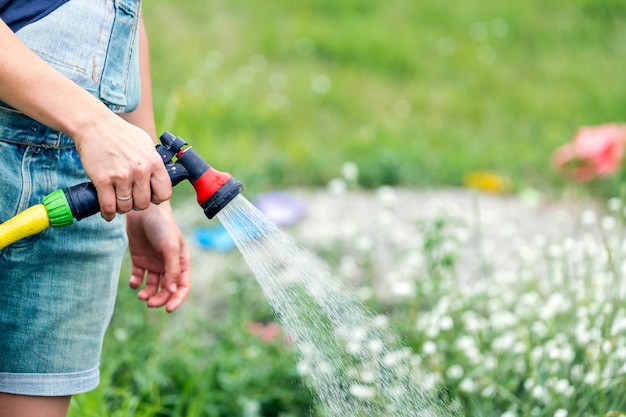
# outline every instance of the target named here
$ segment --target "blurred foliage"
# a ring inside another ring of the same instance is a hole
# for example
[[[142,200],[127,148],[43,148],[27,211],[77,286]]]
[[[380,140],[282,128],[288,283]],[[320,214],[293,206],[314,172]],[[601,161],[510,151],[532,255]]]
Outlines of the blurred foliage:
[[[461,185],[463,176],[470,171],[493,171],[512,180],[514,188],[531,187],[556,191],[564,184],[549,164],[552,151],[583,125],[622,120],[626,97],[622,71],[626,47],[626,7],[618,0],[570,0],[510,2],[431,2],[355,0],[252,3],[239,0],[206,2],[195,0],[179,3],[156,0],[144,4],[146,20],[151,39],[156,109],[159,127],[185,137],[219,168],[232,172],[252,190],[296,186],[317,186],[325,184],[346,160],[358,163],[365,185],[374,187],[382,184],[420,186]]]

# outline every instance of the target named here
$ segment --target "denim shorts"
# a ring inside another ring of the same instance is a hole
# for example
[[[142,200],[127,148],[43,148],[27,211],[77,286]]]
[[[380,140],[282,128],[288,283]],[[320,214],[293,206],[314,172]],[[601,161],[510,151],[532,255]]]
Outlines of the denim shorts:
[[[63,228],[49,228],[0,250],[0,392],[42,396],[72,395],[94,389],[99,383],[99,366],[103,337],[112,315],[121,266],[127,244],[123,215],[107,223],[97,214]],[[139,1],[121,0],[97,2],[90,0],[73,0],[43,19],[16,32],[28,46],[69,78],[99,98],[114,111],[121,112],[132,109],[139,102],[136,31],[139,14]],[[43,197],[55,190],[88,181],[73,141],[65,135],[47,127],[0,103],[0,196],[0,222],[4,222],[30,206],[41,203]],[[68,32],[75,45],[61,44],[66,35],[58,30]]]
[[[123,216],[118,216],[110,223],[104,221],[98,214],[63,228],[49,228],[38,234],[24,239],[0,250],[0,392],[35,395],[67,395],[87,391],[96,387],[99,379],[98,367],[103,336],[112,314],[121,264],[126,246],[126,239]],[[12,111],[0,108],[0,152],[7,163],[0,164],[0,193],[2,200],[0,207],[0,223],[5,221],[27,208],[41,202],[44,196],[57,189],[77,184],[88,180],[80,163],[78,154],[70,138]]]

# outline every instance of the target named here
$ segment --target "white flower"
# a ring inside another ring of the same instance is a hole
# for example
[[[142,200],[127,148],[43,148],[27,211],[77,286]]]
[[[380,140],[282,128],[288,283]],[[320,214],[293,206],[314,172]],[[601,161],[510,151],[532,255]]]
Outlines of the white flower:
[[[468,393],[474,393],[478,391],[478,384],[473,380],[469,378],[464,378],[459,385],[460,390],[465,392]]]
[[[373,339],[369,341],[368,341],[367,345],[370,351],[374,353],[379,353],[383,351],[384,347],[384,346],[383,342],[379,339]]]
[[[349,392],[356,398],[365,400],[372,399],[375,395],[375,389],[371,387],[365,385],[359,384],[352,384],[349,388]]]
[[[482,396],[486,398],[493,398],[496,396],[497,392],[496,388],[492,386],[486,386],[481,393]]]
[[[584,382],[588,385],[596,385],[599,380],[599,375],[596,373],[592,371],[591,371],[587,373],[584,378]]]
[[[356,355],[360,353],[362,349],[362,345],[358,342],[351,341],[346,344],[346,350],[347,354]]]
[[[378,328],[383,329],[387,328],[389,324],[389,320],[388,316],[380,314],[374,317],[372,321],[373,325]]]
[[[310,368],[307,362],[299,362],[296,367],[296,369],[299,375],[304,376],[308,375],[310,372]]]
[[[529,378],[525,380],[523,385],[525,390],[531,392],[535,385],[535,381],[531,378]]]
[[[558,393],[561,394],[567,394],[570,388],[570,384],[568,380],[564,379],[558,379],[553,385],[554,390]]]
[[[437,347],[435,343],[431,341],[427,341],[423,343],[422,349],[423,353],[427,355],[434,355],[437,351]]]
[[[608,216],[604,216],[602,219],[602,226],[605,231],[609,231],[614,230],[616,226],[616,222],[615,218]]]
[[[607,205],[610,211],[615,212],[619,211],[621,207],[621,201],[619,198],[615,197],[609,199]]]
[[[462,366],[457,364],[452,366],[447,370],[446,374],[449,378],[453,379],[457,379],[461,378],[464,374],[464,371]]]
[[[331,180],[330,180],[327,186],[328,191],[332,194],[335,195],[340,195],[345,193],[347,189],[347,186],[344,180],[340,178],[335,178]]]
[[[409,348],[403,348],[398,350],[392,351],[384,355],[382,361],[385,366],[392,367],[396,365],[411,355],[411,352]]]
[[[490,371],[496,369],[498,363],[497,359],[493,356],[486,356],[483,360],[483,362],[485,369],[490,370]]]
[[[358,164],[349,161],[342,164],[340,169],[342,176],[347,182],[354,183],[358,180],[359,171]]]
[[[376,379],[376,373],[370,370],[365,370],[360,373],[360,378],[362,382],[367,384],[369,383],[373,383]]]
[[[377,189],[376,194],[378,200],[382,202],[385,207],[391,207],[395,205],[397,201],[397,196],[396,192],[394,188],[390,186],[382,186]]]
[[[594,226],[597,219],[596,213],[592,210],[587,209],[582,213],[581,220],[583,224],[587,226]]]
[[[451,317],[446,315],[441,318],[439,322],[439,326],[441,330],[449,330],[454,326],[454,322],[452,318]]]
[[[456,347],[463,351],[470,349],[475,347],[475,342],[473,338],[469,336],[465,335],[458,338],[455,344]]]
[[[392,292],[394,296],[402,298],[406,298],[414,296],[416,292],[415,285],[409,281],[404,280],[402,281],[398,281],[394,282],[392,288]]]
[[[555,417],[567,417],[568,415],[568,411],[564,409],[559,409],[555,411],[554,416]]]
[[[532,389],[531,394],[535,399],[545,402],[548,398],[548,394],[547,390],[543,387],[539,385],[535,385]]]

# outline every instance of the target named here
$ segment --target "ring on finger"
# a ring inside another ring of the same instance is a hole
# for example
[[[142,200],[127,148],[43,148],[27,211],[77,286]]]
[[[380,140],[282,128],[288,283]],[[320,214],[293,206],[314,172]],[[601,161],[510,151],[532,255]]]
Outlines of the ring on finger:
[[[116,195],[116,199],[120,201],[127,201],[131,199],[132,199],[132,195],[130,195],[126,197],[121,197]]]

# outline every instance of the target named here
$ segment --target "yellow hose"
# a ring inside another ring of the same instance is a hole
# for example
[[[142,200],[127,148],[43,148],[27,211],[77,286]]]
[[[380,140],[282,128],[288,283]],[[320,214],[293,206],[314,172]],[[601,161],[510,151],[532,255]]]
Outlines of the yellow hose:
[[[0,249],[4,248],[13,243],[23,238],[40,232],[50,226],[50,222],[48,212],[43,204],[39,204],[29,208],[10,219],[0,225]]]

